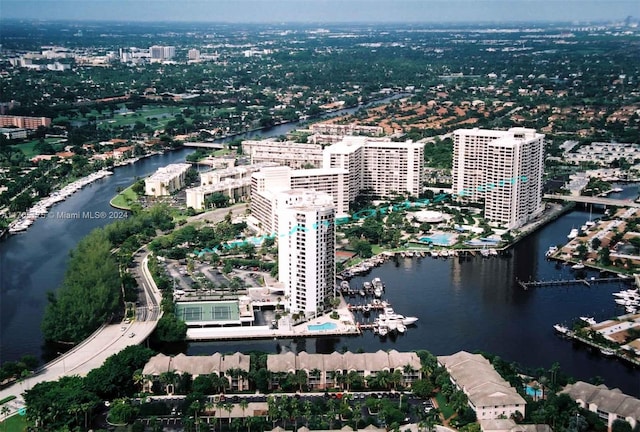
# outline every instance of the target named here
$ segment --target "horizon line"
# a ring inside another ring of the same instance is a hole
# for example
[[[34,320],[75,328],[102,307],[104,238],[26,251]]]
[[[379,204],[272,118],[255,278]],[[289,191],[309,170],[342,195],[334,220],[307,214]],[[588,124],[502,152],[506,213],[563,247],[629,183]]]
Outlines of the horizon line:
[[[0,22],[7,21],[48,22],[54,23],[58,22],[71,23],[173,23],[196,24],[251,24],[274,25],[289,25],[293,24],[304,25],[320,25],[353,24],[369,25],[374,24],[397,25],[413,25],[418,24],[444,26],[454,24],[458,25],[463,24],[481,25],[494,24],[538,24],[542,23],[549,24],[569,24],[573,25],[584,24],[593,24],[616,23],[621,22],[633,16],[629,15],[614,19],[566,20],[533,19],[514,20],[504,19],[486,20],[428,21],[424,20],[404,21],[357,20],[315,21],[311,20],[269,21],[259,21],[213,20],[209,21],[188,19],[164,19],[160,20],[132,19],[72,19],[54,18],[50,19],[30,17],[0,17]]]

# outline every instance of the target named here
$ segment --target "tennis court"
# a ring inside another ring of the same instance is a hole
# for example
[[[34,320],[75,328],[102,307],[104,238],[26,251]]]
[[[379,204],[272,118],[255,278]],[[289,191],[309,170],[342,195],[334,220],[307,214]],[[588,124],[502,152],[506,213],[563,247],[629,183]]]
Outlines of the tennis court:
[[[237,301],[223,301],[219,302],[180,302],[176,304],[176,316],[186,323],[201,324],[210,322],[213,323],[227,323],[239,321],[239,309]]]

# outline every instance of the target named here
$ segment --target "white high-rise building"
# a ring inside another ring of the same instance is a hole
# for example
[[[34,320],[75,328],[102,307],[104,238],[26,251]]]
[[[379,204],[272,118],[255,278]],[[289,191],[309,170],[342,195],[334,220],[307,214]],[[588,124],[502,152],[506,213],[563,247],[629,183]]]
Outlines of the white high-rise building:
[[[346,170],[336,168],[330,169],[314,169],[294,170],[286,166],[264,168],[259,172],[253,173],[251,177],[251,216],[248,221],[260,231],[268,233],[277,232],[277,215],[278,209],[276,202],[279,193],[291,189],[304,189],[328,193],[332,198],[337,216],[345,216],[348,212],[349,196],[348,183]]]
[[[453,191],[460,200],[468,202],[485,202],[485,218],[494,223],[513,229],[521,226],[537,215],[543,210],[542,197],[542,182],[544,166],[544,135],[537,133],[534,129],[520,128],[512,128],[507,131],[476,129],[462,129],[454,131],[453,182]]]
[[[372,193],[381,197],[389,197],[392,193],[409,194],[417,197],[421,191],[424,161],[424,144],[408,142],[393,142],[387,138],[380,139],[364,137],[347,136],[341,141],[324,149],[323,156],[323,167],[328,168],[341,168],[349,170],[349,179],[350,201],[354,200],[356,196],[364,190],[368,190]]]
[[[280,193],[277,198],[278,213],[278,251],[279,281],[284,285],[286,308],[292,313],[302,313],[308,318],[324,312],[330,307],[330,301],[335,294],[335,210],[332,197],[326,193],[304,190],[291,190]]]

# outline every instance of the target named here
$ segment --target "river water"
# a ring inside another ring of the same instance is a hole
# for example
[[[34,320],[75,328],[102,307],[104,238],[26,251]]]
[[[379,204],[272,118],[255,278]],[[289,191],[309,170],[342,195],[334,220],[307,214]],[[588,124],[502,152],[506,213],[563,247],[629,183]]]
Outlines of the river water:
[[[393,349],[403,350],[426,349],[438,355],[450,354],[459,350],[485,350],[528,367],[548,367],[557,360],[565,372],[579,379],[601,376],[607,385],[620,388],[626,393],[640,396],[640,372],[616,359],[605,358],[591,350],[558,337],[553,333],[552,324],[559,322],[570,323],[579,316],[589,315],[601,320],[620,314],[610,294],[622,288],[619,283],[599,284],[589,288],[581,285],[523,290],[514,280],[571,278],[571,269],[546,260],[544,254],[548,247],[562,241],[573,227],[578,227],[591,217],[590,212],[574,211],[553,222],[516,245],[509,257],[483,259],[479,257],[467,259],[400,258],[388,262],[364,276],[352,279],[354,286],[378,276],[387,286],[386,297],[398,313],[420,317],[418,323],[403,335],[382,340],[370,332],[358,337],[311,338],[303,340],[191,343],[188,354],[204,354],[218,351],[255,350],[278,352],[289,350],[325,353],[343,349],[371,351]],[[93,183],[52,208],[47,218],[36,221],[26,233],[12,236],[0,243],[0,362],[15,360],[26,353],[46,358],[52,353],[45,353],[40,325],[46,304],[46,293],[57,289],[63,278],[70,250],[90,231],[113,220],[105,219],[69,219],[64,216],[76,212],[110,212],[109,202],[118,187],[123,187],[167,164],[183,160],[193,150],[183,149],[174,152],[141,160],[135,164],[115,169],[113,175]],[[298,125],[290,124],[259,132],[263,136],[281,136]],[[633,186],[617,197],[623,198],[637,194],[637,186]]]

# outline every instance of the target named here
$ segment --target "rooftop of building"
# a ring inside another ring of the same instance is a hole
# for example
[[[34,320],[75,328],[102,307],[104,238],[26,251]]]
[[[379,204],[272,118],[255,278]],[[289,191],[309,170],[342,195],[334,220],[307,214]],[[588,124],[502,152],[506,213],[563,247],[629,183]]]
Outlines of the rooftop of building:
[[[596,406],[598,410],[616,414],[628,418],[640,419],[640,400],[631,396],[624,394],[618,389],[610,389],[604,385],[597,386],[581,381],[567,385],[561,392],[569,395],[572,399],[582,401],[587,404]]]
[[[522,405],[526,404],[525,400],[520,396],[514,388],[497,373],[489,361],[480,354],[470,354],[464,350],[449,356],[438,356],[438,361],[445,366],[456,383],[468,396],[471,402],[477,407],[501,405]]]

